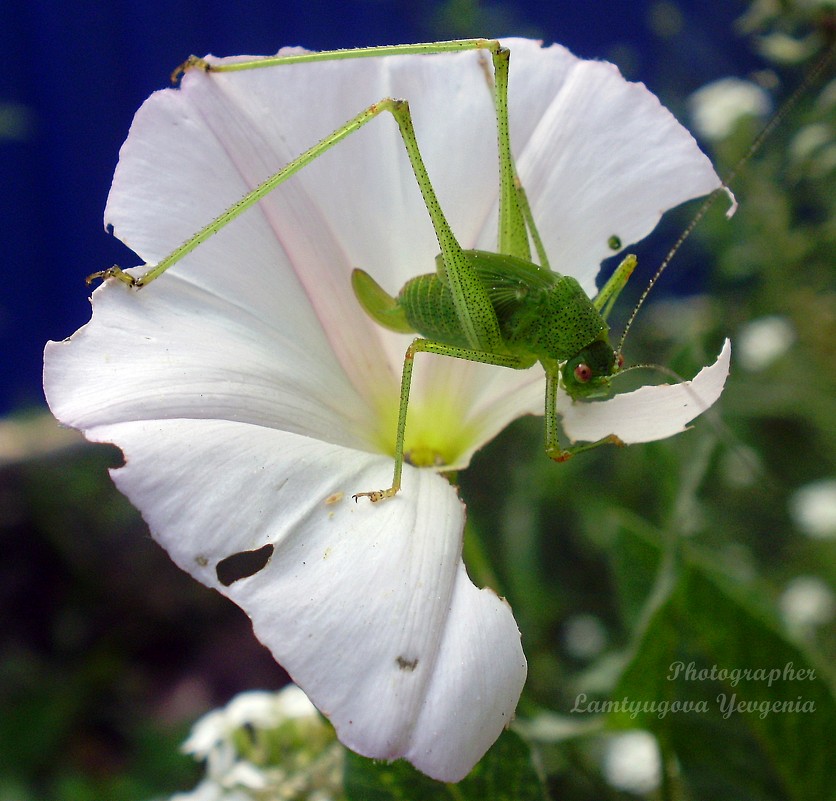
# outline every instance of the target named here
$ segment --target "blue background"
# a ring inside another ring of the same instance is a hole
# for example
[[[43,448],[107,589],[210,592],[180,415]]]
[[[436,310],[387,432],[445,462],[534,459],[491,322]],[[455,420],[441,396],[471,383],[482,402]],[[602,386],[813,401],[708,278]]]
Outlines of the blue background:
[[[741,3],[680,2],[681,27],[672,35],[661,35],[653,19],[668,19],[672,3],[606,1],[497,4],[478,10],[479,28],[466,24],[474,4],[461,0],[455,4],[413,0],[363,0],[288,2],[245,0],[241,2],[18,2],[0,2],[0,48],[4,63],[0,78],[0,251],[4,259],[0,313],[0,414],[43,403],[40,385],[42,347],[47,339],[64,339],[90,318],[84,276],[113,263],[134,264],[137,259],[102,229],[102,214],[119,148],[127,133],[134,112],[151,92],[167,85],[169,72],[189,54],[268,54],[287,44],[322,49],[481,35],[528,35],[564,44],[581,56],[614,60],[630,78],[644,81],[681,115],[681,99],[705,82],[726,75],[743,75],[754,66],[750,52],[735,35],[733,21],[745,9]],[[443,9],[455,5],[465,12],[458,15]]]

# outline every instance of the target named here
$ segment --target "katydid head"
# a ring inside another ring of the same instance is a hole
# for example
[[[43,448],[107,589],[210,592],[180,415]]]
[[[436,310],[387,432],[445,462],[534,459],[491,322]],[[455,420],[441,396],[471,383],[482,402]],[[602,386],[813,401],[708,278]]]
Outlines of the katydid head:
[[[615,352],[605,339],[598,339],[583,349],[574,357],[566,361],[562,369],[562,384],[568,395],[574,400],[578,400],[607,395],[609,391],[611,377],[621,369],[622,361],[619,353]]]

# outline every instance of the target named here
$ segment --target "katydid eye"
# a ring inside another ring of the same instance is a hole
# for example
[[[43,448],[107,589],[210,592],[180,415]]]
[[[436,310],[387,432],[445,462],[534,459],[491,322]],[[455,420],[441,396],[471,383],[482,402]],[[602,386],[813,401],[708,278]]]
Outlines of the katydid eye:
[[[592,377],[592,370],[586,363],[579,363],[574,369],[574,378],[580,383],[587,383]]]

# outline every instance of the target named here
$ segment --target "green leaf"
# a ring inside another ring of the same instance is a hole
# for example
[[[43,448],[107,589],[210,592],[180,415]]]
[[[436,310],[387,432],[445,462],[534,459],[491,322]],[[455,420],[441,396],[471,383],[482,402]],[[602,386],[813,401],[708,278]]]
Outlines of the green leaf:
[[[473,801],[545,801],[546,797],[542,782],[534,767],[529,747],[515,732],[505,731],[499,739],[468,776],[457,784],[445,784],[426,777],[403,760],[383,764],[348,752],[345,766],[344,784],[347,801]]]
[[[665,754],[675,756],[694,797],[702,799],[786,799],[818,801],[832,797],[833,778],[836,774],[836,752],[832,747],[832,733],[836,727],[836,703],[830,677],[800,645],[788,640],[754,594],[756,589],[738,586],[693,554],[685,552],[671,590],[652,609],[630,660],[611,696],[607,722],[614,728],[645,728],[655,733]],[[633,530],[631,535],[648,541],[646,531]]]

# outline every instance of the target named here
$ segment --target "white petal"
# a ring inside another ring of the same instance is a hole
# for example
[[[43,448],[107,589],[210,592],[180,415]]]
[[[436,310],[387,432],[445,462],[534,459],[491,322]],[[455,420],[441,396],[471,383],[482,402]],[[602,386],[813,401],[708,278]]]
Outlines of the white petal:
[[[296,337],[282,326],[250,315],[237,304],[238,297],[223,298],[173,276],[138,292],[114,282],[101,287],[92,295],[94,319],[65,342],[48,344],[45,357],[44,388],[51,410],[63,423],[82,429],[129,420],[184,418],[234,420],[292,431],[339,444],[371,450],[371,444],[363,434],[372,428],[374,411],[357,394],[323,337],[309,329],[307,338]],[[282,318],[281,295],[272,295],[275,320]]]
[[[525,679],[526,668],[519,633],[508,605],[489,590],[477,590],[467,577],[461,557],[464,510],[453,489],[437,474],[406,467],[405,489],[397,498],[378,505],[351,502],[350,493],[385,486],[391,478],[391,460],[365,455],[295,435],[238,423],[170,420],[115,424],[86,432],[90,439],[115,442],[125,451],[126,465],[112,473],[117,485],[143,513],[154,535],[180,567],[237,602],[250,615],[257,635],[321,711],[331,719],[342,742],[362,754],[381,759],[406,758],[433,778],[452,782],[464,777],[510,721]],[[234,554],[273,546],[268,562],[259,572],[225,586],[218,578],[217,565]]]
[[[689,422],[712,406],[721,395],[729,370],[731,350],[730,342],[726,340],[718,359],[713,365],[703,368],[693,380],[673,385],[648,386],[598,402],[573,402],[562,393],[559,406],[564,430],[572,441],[596,441],[610,435],[616,435],[626,444],[648,442],[666,438],[685,430]]]
[[[541,50],[526,41],[508,40],[512,49],[511,106],[512,120],[540,116],[530,137],[515,137],[518,168],[554,271],[577,277],[588,293],[593,294],[601,261],[613,255],[607,240],[614,234],[626,245],[640,240],[652,231],[665,211],[685,201],[706,194],[719,186],[721,181],[691,135],[643,84],[626,82],[613,64],[578,59],[557,45]],[[549,82],[534,75],[548,73]]]

